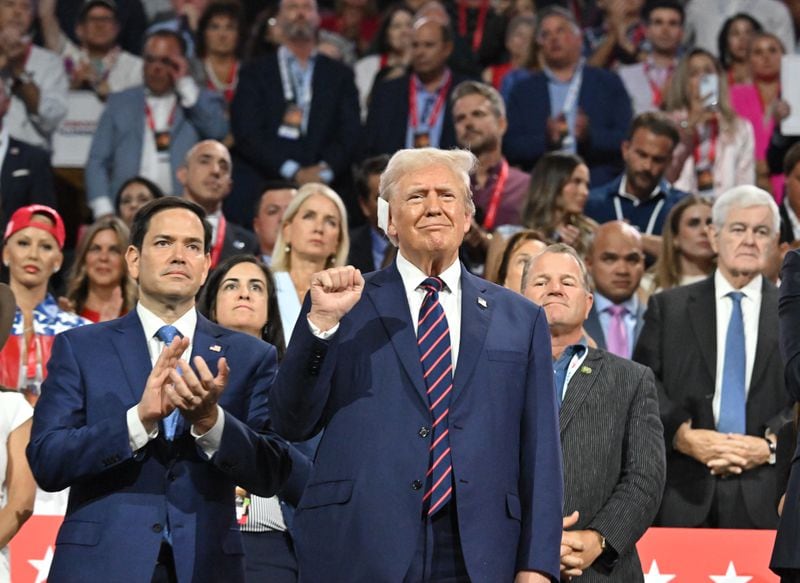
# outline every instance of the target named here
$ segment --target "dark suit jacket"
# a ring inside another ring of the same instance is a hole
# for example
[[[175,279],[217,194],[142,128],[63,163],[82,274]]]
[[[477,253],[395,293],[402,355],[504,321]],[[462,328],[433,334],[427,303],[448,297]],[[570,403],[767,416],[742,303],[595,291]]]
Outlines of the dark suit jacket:
[[[199,316],[193,342],[193,356],[200,355],[215,375],[219,357],[226,356],[230,367],[229,381],[218,402],[225,413],[224,428],[219,450],[209,461],[190,435],[190,427],[180,419],[174,442],[167,441],[162,434],[135,453],[130,450],[126,411],[138,403],[151,368],[143,329],[135,309],[123,318],[62,333],[56,337],[42,394],[36,408],[28,457],[37,483],[48,492],[70,487],[68,511],[58,535],[50,580],[65,582],[91,581],[101,572],[118,582],[149,583],[167,523],[171,532],[178,582],[244,581],[242,542],[234,511],[234,487],[238,485],[265,497],[274,494],[285,480],[291,467],[285,445],[273,436],[257,433],[265,430],[269,422],[267,394],[277,368],[275,348],[256,339],[220,327]]]
[[[406,74],[399,78],[380,82],[373,89],[365,131],[365,157],[383,154],[393,155],[397,150],[405,149],[409,112],[409,83],[410,75]],[[469,78],[454,72],[449,90],[444,111],[439,115],[443,115],[442,124],[442,132],[439,147],[443,149],[450,149],[457,146],[452,114],[452,106],[450,97],[454,88],[461,82]]]
[[[785,198],[778,207],[781,220],[780,227],[780,243],[793,243],[795,239],[793,230],[786,206],[788,203],[788,198]]]
[[[578,144],[578,152],[586,162],[591,171],[591,186],[606,184],[622,171],[623,165],[620,151],[621,143],[625,139],[632,116],[631,101],[619,77],[614,73],[586,65],[578,98],[578,105],[589,117],[589,138],[584,142]],[[552,114],[547,79],[544,73],[539,72],[517,82],[511,91],[507,105],[508,129],[503,141],[503,150],[509,162],[529,170],[543,154],[553,147],[547,143],[546,121]]]
[[[602,534],[618,556],[615,565],[613,552],[605,553],[580,577],[580,581],[643,581],[643,572],[635,545],[653,521],[658,510],[664,485],[666,469],[662,424],[659,418],[657,393],[652,372],[645,367],[601,350],[589,349],[588,355],[569,383],[560,412],[560,429],[564,463],[565,489],[564,516],[579,510],[580,516],[576,529],[593,529]]]
[[[358,269],[363,273],[367,273],[375,270],[374,260],[372,250],[372,238],[370,225],[362,225],[350,231],[350,248],[347,261],[348,265],[352,265]]]
[[[661,418],[664,425],[668,467],[666,488],[657,522],[663,526],[697,526],[707,518],[717,480],[704,465],[672,448],[675,432],[681,424],[691,419],[693,429],[716,429],[712,406],[715,384],[717,355],[716,342],[716,313],[714,275],[701,282],[668,290],[651,297],[645,317],[645,322],[634,353],[635,360],[652,368],[656,376],[659,393]],[[756,354],[746,405],[746,434],[763,437],[767,427],[776,433],[789,417],[791,401],[784,390],[783,363],[778,349],[777,328],[777,289],[765,279],[763,285]],[[773,493],[777,487],[775,466],[763,465],[732,479],[739,480],[745,504],[741,511],[748,513],[753,522],[761,528],[774,528],[778,522]]]
[[[324,160],[333,171],[337,180],[349,171],[360,130],[360,113],[353,73],[348,67],[321,54],[316,56],[312,84],[312,100],[307,134],[296,140],[279,137],[278,132],[287,104],[284,98],[277,55],[273,53],[254,61],[242,69],[235,97],[231,107],[231,125],[238,154],[257,169],[267,178],[281,178],[279,171],[285,160],[294,160],[302,166],[311,166]]]
[[[254,233],[243,227],[226,220],[226,230],[220,257],[220,263],[232,256],[244,254],[251,255],[257,255],[259,247],[257,238]]]
[[[594,303],[591,308],[588,316],[584,324],[584,328],[589,335],[596,343],[598,348],[606,350],[607,346],[604,332]],[[634,341],[633,345],[635,346],[641,332],[644,321],[644,315],[647,308],[640,301],[637,315],[637,323],[634,330]]]
[[[9,143],[0,174],[0,232],[4,232],[8,220],[17,209],[32,204],[43,204],[56,209],[56,200],[49,154],[44,150],[10,137]]]
[[[309,301],[300,317],[270,398],[275,429],[290,440],[303,440],[325,428],[307,487],[296,512],[294,533],[302,582],[403,581],[414,555],[421,526],[423,490],[411,486],[425,477],[429,461],[431,417],[413,325],[401,278],[395,265],[368,275],[362,298],[342,320],[339,329],[327,342],[313,337],[306,320]],[[561,465],[549,333],[543,311],[525,298],[473,276],[462,268],[462,312],[460,345],[449,416],[456,502],[463,555],[472,582],[512,581],[519,569],[541,570],[558,578],[561,529]]]

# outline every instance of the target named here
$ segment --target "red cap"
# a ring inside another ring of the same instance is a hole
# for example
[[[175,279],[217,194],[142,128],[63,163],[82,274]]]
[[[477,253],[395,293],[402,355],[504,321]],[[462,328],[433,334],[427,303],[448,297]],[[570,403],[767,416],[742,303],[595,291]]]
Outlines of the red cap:
[[[40,229],[51,234],[56,240],[60,249],[63,249],[65,241],[65,229],[63,221],[59,214],[52,208],[44,205],[34,204],[28,206],[22,207],[13,213],[7,225],[4,236],[4,243],[12,235],[21,230],[28,227],[32,227]],[[35,214],[42,214],[51,218],[54,223],[53,226],[36,219]]]

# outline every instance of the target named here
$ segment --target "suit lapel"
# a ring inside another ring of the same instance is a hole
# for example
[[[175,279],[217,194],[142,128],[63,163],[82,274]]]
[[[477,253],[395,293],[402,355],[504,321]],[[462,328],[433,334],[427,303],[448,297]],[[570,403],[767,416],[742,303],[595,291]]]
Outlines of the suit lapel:
[[[138,402],[141,398],[148,377],[152,369],[152,365],[144,332],[136,310],[132,311],[118,321],[111,337],[112,344],[116,350],[132,395],[134,402]]]
[[[688,297],[687,306],[689,324],[697,341],[697,347],[702,356],[707,368],[708,373],[711,379],[716,379],[716,361],[717,357],[716,334],[716,312],[715,289],[712,275]]]
[[[459,342],[459,351],[454,380],[452,403],[457,399],[463,388],[467,385],[482,351],[489,324],[493,303],[491,295],[485,282],[468,273],[466,268],[462,266],[461,283],[462,288],[461,309],[461,330]]]
[[[777,344],[775,340],[778,328],[777,305],[777,289],[764,278],[762,285],[762,294],[759,318],[756,352],[749,390],[748,399],[758,393],[760,387],[768,385],[761,382],[761,378],[768,372],[768,364],[771,353],[775,351]]]
[[[401,277],[394,262],[390,267],[377,273],[369,281],[366,288],[366,292],[381,320],[402,365],[423,402],[427,405],[428,401],[414,328],[410,318],[410,310]]]
[[[581,407],[594,386],[596,381],[600,376],[602,368],[604,364],[603,353],[589,348],[589,352],[581,368],[572,377],[567,387],[562,404],[559,417],[560,431],[562,435],[575,414]],[[592,370],[586,372],[587,368]]]
[[[606,348],[606,344],[603,330],[597,313],[595,304],[593,304],[591,308],[588,316],[584,324],[584,329],[596,343],[598,347],[605,350]]]

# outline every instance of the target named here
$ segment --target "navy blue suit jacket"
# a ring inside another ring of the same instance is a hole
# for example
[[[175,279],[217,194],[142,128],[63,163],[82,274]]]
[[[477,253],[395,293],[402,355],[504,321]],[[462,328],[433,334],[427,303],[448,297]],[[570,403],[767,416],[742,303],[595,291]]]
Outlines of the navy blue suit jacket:
[[[68,510],[58,536],[49,580],[63,582],[95,581],[101,572],[119,583],[149,583],[163,537],[163,529],[169,525],[179,582],[244,581],[242,541],[234,509],[234,489],[237,485],[264,496],[275,494],[292,468],[284,444],[273,436],[261,434],[269,422],[267,394],[277,369],[275,348],[256,339],[223,328],[198,315],[192,356],[201,356],[215,375],[219,357],[227,358],[231,375],[218,403],[226,414],[219,451],[209,460],[196,444],[188,426],[181,417],[174,442],[167,441],[162,434],[135,453],[131,451],[125,413],[140,400],[151,366],[143,328],[135,310],[121,319],[71,330],[56,337],[41,397],[36,407],[28,456],[35,478],[43,489],[53,491],[70,487]]]
[[[589,139],[578,145],[578,154],[582,156],[591,171],[591,182],[592,186],[604,184],[615,177],[623,168],[620,147],[626,136],[632,117],[631,101],[619,77],[614,73],[594,67],[585,66],[577,104],[589,118]],[[521,80],[512,88],[507,105],[508,129],[503,141],[503,151],[510,163],[529,170],[543,154],[554,148],[547,142],[546,121],[552,115],[547,80],[545,73],[535,73]]]
[[[338,331],[325,342],[310,332],[306,316],[311,304],[306,301],[270,397],[275,429],[290,440],[304,440],[325,428],[309,481],[295,515],[294,532],[302,582],[402,581],[411,565],[421,527],[424,491],[411,485],[425,478],[429,461],[431,416],[406,294],[395,264],[367,276],[362,298],[341,321]],[[544,311],[521,296],[472,275],[462,268],[462,311],[460,345],[449,417],[456,504],[463,555],[472,582],[512,581],[517,570],[541,570],[558,580],[562,498],[562,472],[549,333]]]
[[[0,217],[0,232],[4,232],[8,220],[18,208],[32,204],[43,204],[53,208],[57,207],[53,181],[53,176],[48,152],[42,149],[10,137],[7,151],[5,157],[2,161],[2,171],[0,175],[0,196],[2,200],[2,205]]]

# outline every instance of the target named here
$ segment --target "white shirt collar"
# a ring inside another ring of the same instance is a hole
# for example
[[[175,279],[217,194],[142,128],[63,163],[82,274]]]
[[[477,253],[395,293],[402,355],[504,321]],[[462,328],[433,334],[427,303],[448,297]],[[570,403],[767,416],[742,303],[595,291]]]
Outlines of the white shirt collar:
[[[6,124],[2,124],[2,128],[0,130],[0,168],[4,162],[9,147],[10,137],[9,132]]]
[[[627,178],[626,174],[623,174],[620,184],[619,189],[617,194],[621,197],[625,198],[632,201],[635,206],[644,202],[637,197],[627,192]],[[649,195],[647,200],[651,200],[659,195],[661,191],[659,182],[654,189]]]
[[[148,342],[154,338],[158,330],[167,323],[165,322],[154,313],[139,302],[137,302],[136,310],[142,324]],[[192,339],[194,335],[197,322],[197,310],[193,307],[171,324],[176,327],[181,334],[186,338]]]
[[[416,291],[424,280],[429,277],[416,266],[403,256],[402,252],[398,250],[396,262],[407,295],[417,293]],[[461,280],[461,264],[457,258],[453,263],[438,275],[444,282],[448,291],[455,294],[460,290]]]
[[[724,276],[718,268],[714,276],[715,292],[717,300],[724,298],[731,292],[736,291],[740,291],[744,293],[745,297],[751,299],[760,305],[761,299],[763,276],[760,274],[755,277],[747,284],[743,288],[736,290]]]

